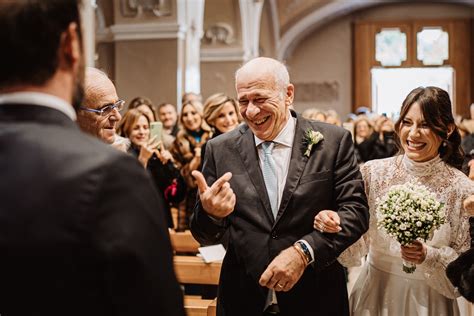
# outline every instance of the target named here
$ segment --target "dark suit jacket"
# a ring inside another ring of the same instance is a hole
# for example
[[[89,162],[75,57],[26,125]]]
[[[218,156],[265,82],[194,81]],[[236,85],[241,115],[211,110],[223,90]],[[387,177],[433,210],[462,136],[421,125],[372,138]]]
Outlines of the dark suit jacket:
[[[346,284],[343,268],[336,260],[340,253],[359,238],[368,228],[368,208],[361,175],[358,169],[350,133],[340,128],[328,124],[309,121],[298,116],[287,180],[277,218],[273,218],[261,171],[253,134],[246,124],[207,143],[203,172],[209,185],[226,172],[233,174],[230,184],[238,199],[234,211],[221,225],[210,219],[198,202],[193,215],[191,229],[195,237],[203,244],[217,243],[227,229],[229,232],[229,244],[220,277],[218,315],[261,315],[263,310],[268,290],[258,285],[259,278],[274,257],[300,239],[305,239],[314,248],[315,262],[307,268],[298,283],[288,293],[278,292],[277,296],[280,309],[284,315],[348,315],[348,306]],[[323,209],[337,210],[341,218],[342,231],[336,234],[323,234],[313,229],[314,216]],[[325,139],[314,146],[309,158],[304,155],[307,146],[304,140],[304,133],[309,129],[321,132]]]
[[[134,158],[82,133],[73,121],[60,111],[41,106],[23,105],[0,105],[0,315],[18,315],[184,315],[181,292],[173,271],[172,253],[163,213],[159,209],[163,207],[145,171]]]

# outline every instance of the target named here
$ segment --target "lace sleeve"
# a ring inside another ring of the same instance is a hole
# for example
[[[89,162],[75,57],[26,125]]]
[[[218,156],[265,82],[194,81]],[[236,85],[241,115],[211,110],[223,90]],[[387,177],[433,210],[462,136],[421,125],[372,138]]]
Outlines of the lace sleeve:
[[[368,232],[361,237],[361,238],[348,248],[340,254],[340,255],[337,259],[339,263],[346,267],[352,267],[361,265],[361,259],[367,255],[369,247]]]
[[[369,231],[367,232],[353,244],[341,253],[337,260],[339,261],[339,263],[346,267],[352,267],[361,265],[361,259],[367,255],[368,253],[370,242],[369,233],[372,228],[373,227],[369,226]],[[364,182],[366,194],[369,198],[369,193],[370,189],[369,185],[370,181],[370,169],[367,164],[366,164],[361,167],[361,171]],[[372,210],[370,216],[372,216]]]
[[[424,275],[428,285],[435,289],[446,297],[455,298],[459,296],[458,292],[448,279],[445,272],[448,264],[457,258],[459,254],[465,251],[469,248],[470,241],[469,228],[469,220],[462,205],[462,201],[472,193],[472,186],[463,194],[456,194],[456,196],[452,197],[450,203],[453,207],[450,212],[450,214],[447,218],[448,223],[444,224],[444,233],[450,240],[449,246],[442,246],[438,247],[435,240],[427,246],[427,255],[425,260],[422,265],[424,269]]]

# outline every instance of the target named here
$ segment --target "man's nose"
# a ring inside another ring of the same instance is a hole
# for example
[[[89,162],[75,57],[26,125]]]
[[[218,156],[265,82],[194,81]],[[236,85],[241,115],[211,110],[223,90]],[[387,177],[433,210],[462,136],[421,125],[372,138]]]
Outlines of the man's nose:
[[[112,112],[109,117],[109,120],[116,121],[120,121],[122,117],[120,113],[117,109],[118,108],[114,108]]]
[[[257,115],[260,111],[260,109],[251,102],[250,101],[247,107],[246,114],[247,117],[253,117]]]

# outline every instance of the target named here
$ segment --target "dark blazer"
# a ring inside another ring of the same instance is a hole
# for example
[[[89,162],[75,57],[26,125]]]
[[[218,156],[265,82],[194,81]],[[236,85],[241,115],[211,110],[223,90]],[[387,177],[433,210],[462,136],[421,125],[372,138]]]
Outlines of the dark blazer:
[[[182,295],[173,271],[171,248],[163,214],[159,210],[164,205],[155,192],[150,178],[136,159],[82,133],[73,121],[60,111],[41,106],[25,105],[0,105],[0,315],[154,315],[184,315]]]
[[[339,254],[358,239],[368,228],[368,208],[361,175],[358,169],[350,133],[341,128],[327,124],[309,121],[297,115],[296,130],[287,179],[276,221],[273,217],[261,170],[253,134],[246,124],[207,143],[203,172],[209,185],[229,170],[233,174],[230,184],[237,197],[234,212],[221,223],[217,223],[204,212],[199,202],[195,208],[191,224],[191,229],[195,238],[204,244],[217,243],[228,229],[229,233],[228,247],[221,271],[218,301],[218,315],[262,315],[268,290],[258,284],[259,278],[273,258],[300,238],[305,240],[314,248],[315,262],[307,268],[298,283],[288,292],[277,292],[278,304],[283,315],[349,315],[345,276],[343,268],[336,260]],[[341,218],[342,232],[335,234],[323,234],[313,229],[314,216],[323,209],[337,210]],[[304,155],[307,146],[304,140],[304,134],[309,129],[321,132],[325,139],[313,147],[310,157]]]

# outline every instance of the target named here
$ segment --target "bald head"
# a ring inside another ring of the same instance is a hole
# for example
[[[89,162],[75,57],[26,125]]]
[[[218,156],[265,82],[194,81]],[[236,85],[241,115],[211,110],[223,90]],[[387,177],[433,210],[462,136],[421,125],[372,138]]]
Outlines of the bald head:
[[[249,77],[264,76],[271,80],[272,78],[278,90],[286,90],[286,88],[290,82],[288,70],[284,64],[274,59],[266,57],[258,57],[249,61],[236,71],[235,75],[235,79],[236,83],[240,80],[238,79],[244,77]]]
[[[115,91],[115,87],[112,82],[104,72],[96,68],[91,67],[87,67],[85,72],[84,103],[85,107],[89,107],[96,103],[100,96],[107,93],[111,90]]]
[[[87,66],[85,74],[85,93],[83,105],[83,108],[78,111],[77,116],[77,121],[82,130],[101,139],[107,143],[113,143],[115,139],[115,132],[116,124],[121,118],[120,114],[115,108],[109,115],[103,115],[92,110],[99,110],[109,105],[114,104],[119,100],[117,94],[114,84],[112,82],[105,73],[96,68],[88,67]]]

